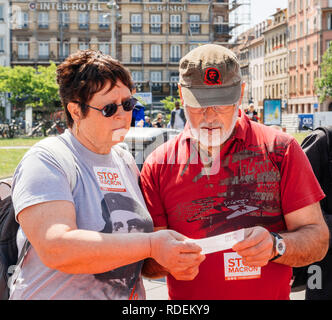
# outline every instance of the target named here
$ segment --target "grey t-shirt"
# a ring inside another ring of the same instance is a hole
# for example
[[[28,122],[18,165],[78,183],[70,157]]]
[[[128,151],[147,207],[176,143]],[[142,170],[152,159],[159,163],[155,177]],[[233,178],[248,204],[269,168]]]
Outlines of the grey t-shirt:
[[[75,160],[77,182],[72,192],[66,173],[54,157],[46,151],[31,149],[18,166],[13,177],[12,195],[16,217],[25,208],[40,203],[56,200],[70,201],[74,203],[76,211],[76,221],[78,229],[92,230],[105,233],[152,232],[153,228],[152,221],[145,204],[137,182],[137,177],[113,147],[108,155],[95,154],[79,143],[68,129],[62,136],[72,152]],[[100,274],[67,274],[47,267],[42,263],[32,246],[28,252],[19,271],[17,280],[11,289],[10,299],[73,299],[77,300],[90,299],[145,299],[145,292],[140,274],[143,261],[141,261]],[[133,159],[127,150],[126,155]],[[21,228],[19,234],[23,234]]]

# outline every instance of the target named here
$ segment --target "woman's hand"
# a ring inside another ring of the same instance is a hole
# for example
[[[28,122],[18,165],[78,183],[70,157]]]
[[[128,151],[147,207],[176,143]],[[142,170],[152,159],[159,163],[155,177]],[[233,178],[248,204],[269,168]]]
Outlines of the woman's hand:
[[[200,254],[202,249],[197,245],[193,243],[187,243],[183,241],[187,238],[186,237],[172,230],[161,230],[150,234],[150,241],[151,251],[150,256],[154,259],[178,280],[193,280],[199,272],[199,265],[205,258],[205,256]]]

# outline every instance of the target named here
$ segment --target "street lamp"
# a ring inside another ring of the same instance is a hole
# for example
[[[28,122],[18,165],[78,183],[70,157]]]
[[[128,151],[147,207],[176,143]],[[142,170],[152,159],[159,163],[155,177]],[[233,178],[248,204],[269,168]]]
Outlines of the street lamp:
[[[117,18],[121,18],[119,14],[118,16],[116,11],[120,8],[119,7],[115,1],[112,2],[108,2],[106,6],[107,6],[107,8],[111,10],[111,51],[111,56],[115,59],[116,59],[116,55],[115,40],[116,42],[115,35],[115,23]]]

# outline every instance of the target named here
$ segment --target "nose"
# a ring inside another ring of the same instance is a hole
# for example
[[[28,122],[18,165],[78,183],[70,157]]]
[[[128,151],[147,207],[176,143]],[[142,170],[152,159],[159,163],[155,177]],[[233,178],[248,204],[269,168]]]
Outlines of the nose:
[[[205,111],[204,109],[204,117],[206,122],[213,122],[215,120],[216,116],[216,112],[215,112],[213,107],[207,107]]]

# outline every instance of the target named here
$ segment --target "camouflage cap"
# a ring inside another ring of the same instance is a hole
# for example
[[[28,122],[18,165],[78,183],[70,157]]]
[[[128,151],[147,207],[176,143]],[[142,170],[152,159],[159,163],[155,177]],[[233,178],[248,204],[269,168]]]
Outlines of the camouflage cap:
[[[195,48],[180,60],[179,71],[179,83],[181,86],[181,91],[185,104],[194,107],[199,107],[221,105],[232,105],[239,101],[241,94],[241,87],[242,81],[239,64],[236,55],[230,50],[222,46],[213,44],[208,44]]]

